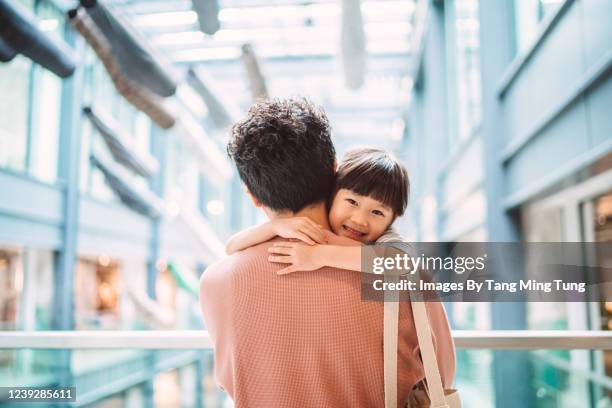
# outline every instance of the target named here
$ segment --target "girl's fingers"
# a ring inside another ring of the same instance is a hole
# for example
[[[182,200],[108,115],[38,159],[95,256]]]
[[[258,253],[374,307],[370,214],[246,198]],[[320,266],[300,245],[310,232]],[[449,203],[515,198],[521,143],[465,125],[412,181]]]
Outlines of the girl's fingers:
[[[323,231],[318,228],[314,226],[309,225],[304,227],[301,231],[302,232],[308,235],[310,238],[319,243],[322,243],[324,239],[324,235]]]
[[[272,247],[281,247],[292,248],[296,245],[294,242],[290,242],[286,241],[288,242],[276,242],[272,244]]]
[[[313,226],[317,224],[309,218],[305,217],[304,220],[305,221],[304,224],[313,225]]]
[[[289,266],[289,267],[284,268],[278,271],[277,270],[277,275],[285,275],[294,272],[298,271],[293,266]]]
[[[299,232],[296,234],[296,238],[310,245],[314,245],[317,243],[307,235],[301,232]]]
[[[288,264],[292,263],[291,258],[292,257],[286,256],[269,256],[268,259],[269,262],[278,263]]]
[[[273,247],[268,248],[268,252],[276,254],[287,255],[291,255],[292,249],[291,247],[277,247],[273,246]]]

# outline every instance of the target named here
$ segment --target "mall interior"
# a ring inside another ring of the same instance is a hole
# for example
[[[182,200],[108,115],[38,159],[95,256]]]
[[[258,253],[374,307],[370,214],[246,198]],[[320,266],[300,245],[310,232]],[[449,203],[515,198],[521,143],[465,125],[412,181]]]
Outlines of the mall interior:
[[[249,200],[225,150],[230,128],[258,98],[306,97],[323,107],[329,116],[338,158],[350,147],[367,144],[394,152],[410,169],[411,193],[408,211],[394,226],[406,237],[417,242],[610,242],[612,233],[612,0],[79,0],[0,0],[0,333],[28,331],[147,331],[204,329],[198,299],[198,280],[206,267],[225,255],[225,242],[232,233],[265,220]],[[126,340],[125,347],[106,351],[90,348],[0,347],[0,386],[42,386],[72,384],[79,396],[69,407],[228,407],[232,402],[214,385],[212,350],[144,349]],[[457,347],[457,384],[465,407],[612,407],[612,339],[610,346],[575,349],[501,350],[490,347]],[[524,330],[527,339],[543,330],[591,332],[612,331],[612,295],[597,302],[539,303],[448,303],[447,310],[453,331]],[[610,254],[596,254],[604,265],[612,265]]]

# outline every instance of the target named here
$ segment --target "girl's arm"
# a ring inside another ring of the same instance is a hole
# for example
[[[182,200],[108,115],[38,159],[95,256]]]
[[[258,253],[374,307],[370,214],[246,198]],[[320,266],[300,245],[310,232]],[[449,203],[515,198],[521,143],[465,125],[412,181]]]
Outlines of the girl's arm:
[[[230,255],[236,252],[269,240],[273,238],[276,234],[272,225],[271,222],[267,222],[260,225],[250,227],[239,232],[230,237],[226,246],[226,253]]]
[[[272,254],[269,257],[269,261],[277,263],[290,264],[290,265],[278,271],[277,274],[286,274],[298,271],[311,271],[326,266],[361,272],[361,245],[348,246],[328,245],[318,245],[310,246],[299,243],[287,242],[277,242],[267,250]]]
[[[226,253],[230,255],[236,252],[269,240],[277,236],[298,239],[310,245],[314,245],[317,243],[326,243],[325,235],[321,227],[307,217],[292,217],[290,218],[277,218],[263,224],[245,229],[233,235],[228,241],[226,248]]]

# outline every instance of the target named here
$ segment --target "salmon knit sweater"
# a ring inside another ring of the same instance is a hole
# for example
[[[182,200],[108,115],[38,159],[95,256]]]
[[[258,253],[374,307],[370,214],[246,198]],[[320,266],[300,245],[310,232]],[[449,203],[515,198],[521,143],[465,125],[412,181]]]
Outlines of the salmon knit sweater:
[[[233,399],[236,407],[280,408],[285,407],[384,407],[383,364],[383,306],[382,302],[362,301],[360,294],[360,273],[331,268],[279,276],[275,274],[283,265],[268,263],[268,248],[277,238],[228,257],[208,268],[201,278],[201,302],[205,321],[215,349],[215,375],[218,383]],[[399,317],[400,321],[398,351],[398,404],[406,399],[411,388],[424,377],[415,330],[409,302],[402,302]],[[427,302],[427,309],[432,328],[437,357],[444,385],[451,386],[455,370],[455,350],[443,304],[436,302]]]

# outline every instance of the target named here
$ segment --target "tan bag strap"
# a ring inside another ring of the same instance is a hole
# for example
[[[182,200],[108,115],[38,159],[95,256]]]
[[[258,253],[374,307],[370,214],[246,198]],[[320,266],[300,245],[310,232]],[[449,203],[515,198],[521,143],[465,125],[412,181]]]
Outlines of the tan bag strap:
[[[424,301],[414,301],[411,297],[411,302],[416,332],[422,358],[427,386],[432,408],[442,408],[447,406],[436,356],[433,345],[431,330]],[[399,301],[384,301],[384,336],[383,341],[384,363],[384,378],[385,408],[397,408],[397,358],[399,314]]]
[[[424,301],[415,301],[411,299],[411,303],[417,336],[422,358],[427,386],[432,408],[440,408],[447,407],[445,396],[433,343],[431,330]]]
[[[397,408],[397,361],[398,339],[399,309],[399,303],[396,301],[384,301],[384,336],[383,340],[384,362],[384,386],[385,408]]]

